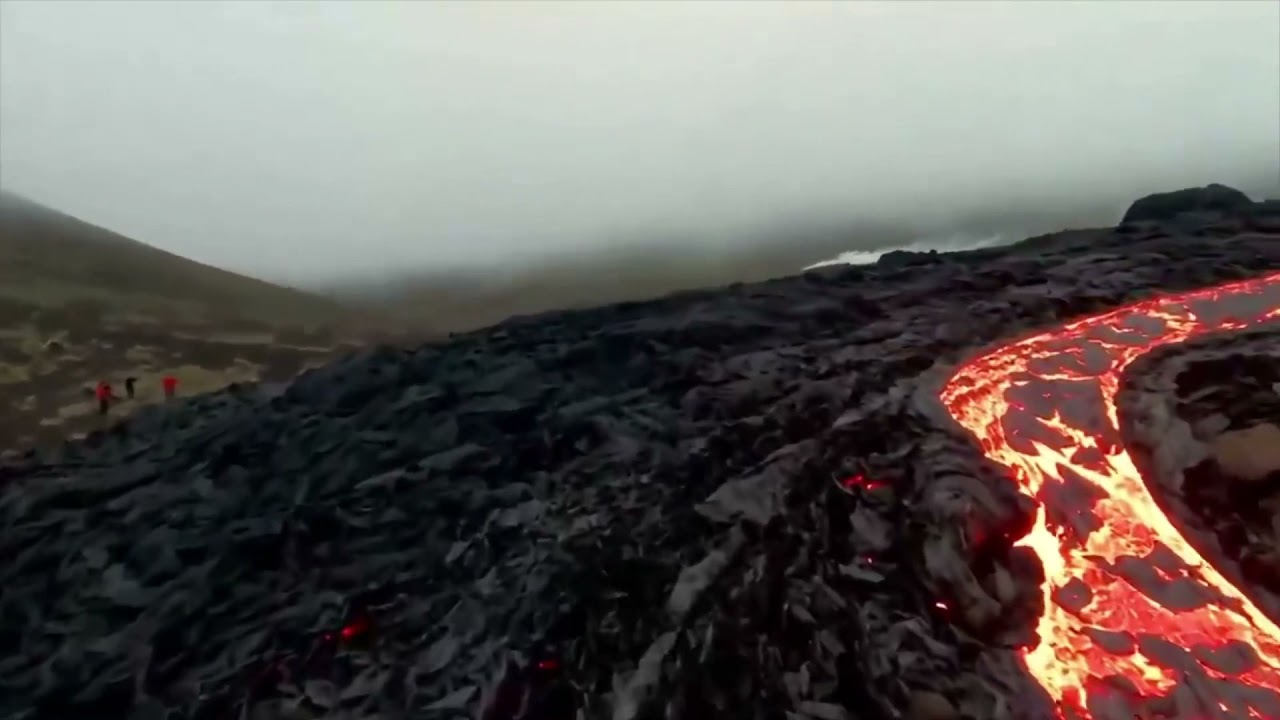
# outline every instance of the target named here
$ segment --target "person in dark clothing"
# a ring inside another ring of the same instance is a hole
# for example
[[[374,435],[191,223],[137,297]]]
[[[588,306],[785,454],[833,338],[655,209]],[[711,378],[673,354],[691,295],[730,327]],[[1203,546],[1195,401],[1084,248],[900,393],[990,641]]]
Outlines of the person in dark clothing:
[[[98,403],[99,414],[105,416],[109,409],[112,391],[110,384],[104,381],[100,381],[97,386],[95,392]]]
[[[171,375],[165,375],[162,379],[162,385],[165,398],[172,398],[176,392],[177,378]]]
[[[137,379],[134,377],[127,377],[125,380],[125,384],[126,394],[129,399],[135,399],[135,384]]]

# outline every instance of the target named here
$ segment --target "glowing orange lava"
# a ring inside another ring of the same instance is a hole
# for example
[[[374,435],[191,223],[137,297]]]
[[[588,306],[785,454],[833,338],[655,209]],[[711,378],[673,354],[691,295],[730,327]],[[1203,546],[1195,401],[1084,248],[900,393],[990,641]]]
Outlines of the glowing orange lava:
[[[1006,466],[1024,491],[1041,504],[1034,529],[1018,543],[1036,550],[1045,567],[1045,610],[1038,623],[1039,645],[1024,652],[1026,667],[1053,699],[1061,718],[1133,717],[1280,718],[1280,628],[1198,553],[1160,509],[1120,441],[1115,400],[1124,368],[1146,352],[1208,332],[1243,329],[1280,317],[1280,272],[1258,279],[1146,301],[1017,341],[973,359],[955,373],[939,396],[951,415],[977,438],[987,457]],[[1087,488],[1083,520],[1063,522],[1062,518],[1081,518],[1081,506],[1062,500],[1067,486]],[[1171,602],[1161,592],[1174,585],[1193,601]],[[1137,565],[1151,569],[1145,579],[1134,580]]]

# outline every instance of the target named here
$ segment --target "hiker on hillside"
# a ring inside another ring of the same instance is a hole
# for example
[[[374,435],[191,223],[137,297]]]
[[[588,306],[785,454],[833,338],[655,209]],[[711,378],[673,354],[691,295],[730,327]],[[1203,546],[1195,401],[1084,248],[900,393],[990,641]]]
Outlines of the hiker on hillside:
[[[104,416],[107,414],[111,400],[112,392],[111,385],[105,381],[99,381],[94,392],[98,402],[98,409],[99,415]]]
[[[135,384],[137,379],[134,377],[127,377],[125,380],[125,384],[126,394],[129,399],[135,399]]]
[[[162,379],[162,386],[165,399],[166,398],[171,398],[175,395],[177,384],[177,378],[171,375],[165,375]]]

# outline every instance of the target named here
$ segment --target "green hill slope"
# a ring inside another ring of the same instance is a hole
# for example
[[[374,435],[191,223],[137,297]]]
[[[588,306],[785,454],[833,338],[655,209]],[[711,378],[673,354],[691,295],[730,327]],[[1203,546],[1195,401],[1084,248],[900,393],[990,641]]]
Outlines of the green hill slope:
[[[147,403],[163,401],[159,379],[168,374],[178,377],[180,394],[206,392],[234,382],[285,380],[306,367],[323,363],[377,325],[378,318],[368,318],[335,300],[249,278],[174,255],[55,211],[11,193],[0,191],[0,408],[0,451],[55,443],[66,437],[102,428]],[[103,418],[86,390],[102,379],[112,383],[120,399]],[[124,380],[136,377],[137,393],[128,399]]]
[[[351,312],[336,301],[229,272],[168,253],[50,209],[0,189],[0,299],[13,313],[15,304],[42,308],[75,307],[92,313],[95,306],[105,314],[143,316],[171,322],[213,322],[246,327],[311,327],[351,322]]]

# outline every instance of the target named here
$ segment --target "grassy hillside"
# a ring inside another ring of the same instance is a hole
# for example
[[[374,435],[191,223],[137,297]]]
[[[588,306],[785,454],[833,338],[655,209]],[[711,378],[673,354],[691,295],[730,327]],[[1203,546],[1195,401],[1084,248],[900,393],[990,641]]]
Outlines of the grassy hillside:
[[[307,366],[318,364],[360,340],[356,331],[375,323],[334,300],[231,273],[176,256],[52,210],[18,196],[0,191],[0,408],[0,451],[57,442],[68,436],[96,429],[144,404],[161,400],[160,378],[168,373],[179,377],[179,394],[205,392],[239,381],[286,379]],[[121,398],[106,418],[98,417],[89,390],[99,380],[110,381]],[[137,377],[137,397],[125,399],[124,379]]]
[[[193,261],[144,244],[55,211],[8,192],[0,190],[0,302],[51,308],[99,304],[102,311],[112,315],[140,315],[180,323],[189,320],[247,328],[332,326],[350,319],[348,310],[331,299],[253,279]]]

